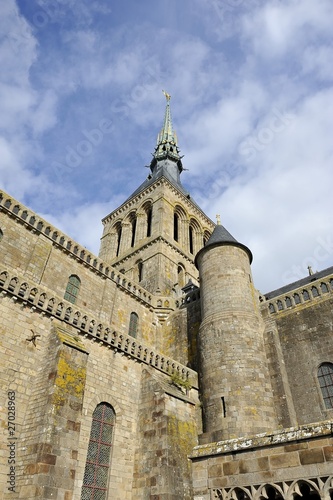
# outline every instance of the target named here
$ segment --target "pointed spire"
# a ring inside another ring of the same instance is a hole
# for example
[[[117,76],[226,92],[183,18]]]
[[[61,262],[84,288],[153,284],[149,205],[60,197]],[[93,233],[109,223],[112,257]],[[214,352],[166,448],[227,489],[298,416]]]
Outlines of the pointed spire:
[[[167,102],[166,107],[163,127],[158,135],[157,139],[157,143],[153,157],[157,160],[168,159],[166,158],[176,161],[180,160],[179,149],[178,149],[176,132],[173,130],[170,107],[170,101],[171,97],[168,93],[163,90]]]

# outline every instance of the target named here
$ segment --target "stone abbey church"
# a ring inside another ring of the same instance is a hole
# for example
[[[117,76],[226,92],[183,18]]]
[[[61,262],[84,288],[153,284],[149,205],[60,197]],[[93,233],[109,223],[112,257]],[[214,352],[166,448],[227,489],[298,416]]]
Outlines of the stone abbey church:
[[[4,192],[0,192],[0,243],[1,441],[1,499],[114,500],[306,500],[333,500],[333,267],[260,296],[251,278],[252,253],[245,243],[237,241],[219,222],[213,224],[181,184],[182,163],[170,114],[170,97],[167,93],[166,111],[147,179],[116,209],[102,220],[104,228],[98,257]]]

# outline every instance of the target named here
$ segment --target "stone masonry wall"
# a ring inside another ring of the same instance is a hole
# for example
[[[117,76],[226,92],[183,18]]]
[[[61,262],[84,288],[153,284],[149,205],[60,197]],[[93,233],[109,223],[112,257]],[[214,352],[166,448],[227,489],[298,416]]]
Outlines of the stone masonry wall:
[[[306,302],[293,308],[278,312],[269,316],[270,320],[274,321],[278,336],[278,343],[282,352],[282,366],[285,371],[288,384],[284,384],[283,395],[288,403],[288,390],[292,400],[294,419],[298,424],[302,424],[333,418],[333,410],[325,408],[317,377],[319,365],[324,362],[333,363],[333,319],[332,304],[333,300],[331,294],[325,294],[310,302]]]
[[[231,498],[246,498],[250,500],[262,497],[268,498],[264,488],[273,487],[282,499],[292,499],[297,492],[297,485],[300,481],[307,482],[311,492],[320,494],[323,499],[330,500],[329,492],[333,493],[333,449],[332,424],[328,422],[322,422],[309,427],[287,429],[270,436],[262,435],[251,439],[225,441],[195,448],[192,458],[193,462],[194,500],[224,499]]]
[[[196,406],[193,401],[181,394],[180,389],[172,388],[169,381],[145,369],[142,373],[142,384],[138,420],[139,441],[136,456],[135,475],[135,487],[133,491],[133,498],[145,500],[189,500],[193,499],[191,468],[191,464],[187,457],[197,442]]]

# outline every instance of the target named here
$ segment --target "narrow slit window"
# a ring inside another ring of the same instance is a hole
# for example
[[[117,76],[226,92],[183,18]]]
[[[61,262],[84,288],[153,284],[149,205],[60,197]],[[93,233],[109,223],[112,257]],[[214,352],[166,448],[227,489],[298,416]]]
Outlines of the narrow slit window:
[[[179,236],[179,219],[177,214],[174,214],[174,240],[178,242]]]
[[[147,212],[147,237],[149,237],[151,236],[152,228],[152,208],[149,208]]]
[[[225,418],[226,418],[226,409],[225,400],[224,396],[221,397],[222,411],[222,417]]]

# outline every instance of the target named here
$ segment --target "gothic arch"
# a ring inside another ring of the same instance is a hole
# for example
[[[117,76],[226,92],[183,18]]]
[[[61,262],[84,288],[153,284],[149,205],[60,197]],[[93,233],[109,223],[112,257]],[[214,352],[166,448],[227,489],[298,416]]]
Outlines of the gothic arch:
[[[131,228],[130,237],[130,247],[134,247],[135,245],[136,236],[137,228],[137,216],[136,211],[131,211],[127,216],[124,221],[127,222],[129,222]]]
[[[205,229],[204,228],[203,235],[203,246],[205,246],[211,235],[211,232],[209,230]]]
[[[114,225],[112,229],[116,236],[115,249],[115,256],[118,256],[119,254],[120,247],[122,234],[122,226],[121,221],[117,221]]]
[[[261,485],[258,490],[255,494],[253,498],[253,500],[267,499],[268,500],[283,500],[284,498],[284,493],[282,488],[280,484],[266,483],[268,484]]]
[[[182,263],[178,263],[177,268],[177,282],[180,289],[184,287],[186,283],[186,272],[185,268]]]
[[[199,239],[201,237],[202,231],[201,227],[199,223],[196,219],[192,217],[189,222],[189,252],[194,255],[198,252],[201,247]]]
[[[308,479],[306,480],[300,479],[302,480],[297,480],[292,483],[287,493],[286,500],[320,500],[321,496],[318,486],[315,482]]]
[[[145,237],[150,237],[152,234],[152,223],[153,209],[153,205],[151,200],[146,200],[144,204],[142,205],[141,209],[145,215]]]

